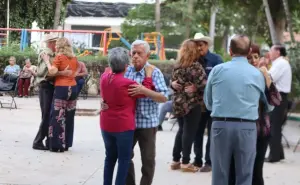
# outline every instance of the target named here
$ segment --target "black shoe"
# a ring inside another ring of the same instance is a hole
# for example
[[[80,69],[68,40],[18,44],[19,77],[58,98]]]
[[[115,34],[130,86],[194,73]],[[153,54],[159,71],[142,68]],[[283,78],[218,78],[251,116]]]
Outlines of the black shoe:
[[[272,160],[274,159],[265,158],[265,162],[272,163],[280,162],[280,160]]]
[[[160,125],[157,127],[158,131],[163,131],[163,129],[161,125]]]
[[[58,149],[60,148],[53,148],[49,150],[52,152],[61,153],[65,151],[63,148]]]
[[[47,148],[42,144],[34,144],[32,148],[36,150],[48,150],[48,148]]]
[[[69,147],[67,147],[63,150],[65,151],[68,151]]]

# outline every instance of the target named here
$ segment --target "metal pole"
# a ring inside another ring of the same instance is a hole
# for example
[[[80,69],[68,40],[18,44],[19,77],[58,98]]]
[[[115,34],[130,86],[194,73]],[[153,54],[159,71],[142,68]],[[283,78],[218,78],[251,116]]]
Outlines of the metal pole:
[[[11,27],[10,26],[10,0],[7,0],[7,28]],[[6,38],[7,36],[6,40],[8,41],[6,41],[7,43],[5,44],[9,45],[9,32],[10,34],[9,30],[7,30],[7,33]]]

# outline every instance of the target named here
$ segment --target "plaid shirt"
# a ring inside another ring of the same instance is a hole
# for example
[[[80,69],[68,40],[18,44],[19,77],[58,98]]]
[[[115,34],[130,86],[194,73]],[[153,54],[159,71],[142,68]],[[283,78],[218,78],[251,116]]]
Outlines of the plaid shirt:
[[[136,121],[136,128],[152,128],[157,127],[159,122],[158,119],[158,103],[149,98],[138,98],[137,101],[135,121]],[[152,81],[155,88],[155,91],[158,92],[162,93],[167,99],[168,97],[168,89],[165,83],[164,77],[161,71],[157,68],[155,68],[152,75]],[[145,72],[144,68],[140,71],[137,72],[133,66],[129,66],[126,73],[125,73],[124,77],[132,80],[137,82],[141,84],[145,77]]]

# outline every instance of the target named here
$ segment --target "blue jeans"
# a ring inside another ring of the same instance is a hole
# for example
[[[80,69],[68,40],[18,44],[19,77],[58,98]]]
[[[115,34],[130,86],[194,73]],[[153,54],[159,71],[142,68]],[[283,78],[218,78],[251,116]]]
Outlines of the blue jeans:
[[[76,81],[77,83],[77,91],[79,95],[81,91],[85,82],[86,81],[82,78]]]
[[[163,125],[161,124],[163,123],[167,113],[169,113],[167,112],[171,113],[173,112],[172,107],[172,101],[168,101],[166,102],[160,107],[159,116],[159,125]]]
[[[107,132],[102,130],[102,135],[104,142],[106,151],[106,155],[104,169],[104,184],[102,185],[112,185],[112,181],[114,169],[117,159],[118,161],[118,167],[115,185],[125,185],[129,167],[132,155],[132,150],[134,131],[116,132]]]

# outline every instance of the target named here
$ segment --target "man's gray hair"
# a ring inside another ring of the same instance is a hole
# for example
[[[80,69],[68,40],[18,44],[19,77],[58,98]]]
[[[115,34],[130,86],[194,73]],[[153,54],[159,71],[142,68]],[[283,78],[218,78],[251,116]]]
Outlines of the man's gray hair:
[[[150,52],[150,44],[149,46],[148,42],[141,40],[136,40],[132,43],[131,48],[131,50],[134,46],[143,45],[145,49],[145,51],[147,54]]]
[[[116,73],[120,73],[124,72],[127,66],[128,64],[129,66],[130,60],[129,53],[127,49],[121,47],[118,47],[111,49],[108,54],[108,63],[112,70],[112,72]]]

